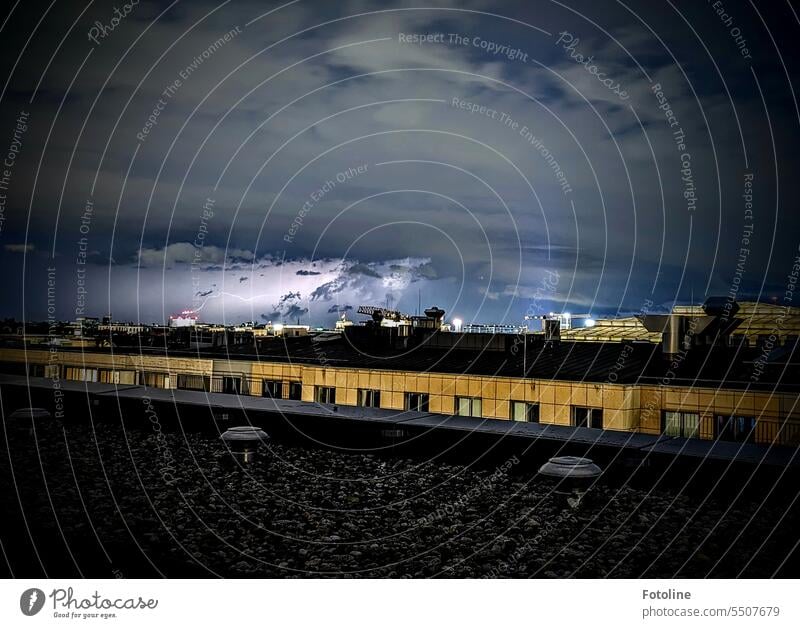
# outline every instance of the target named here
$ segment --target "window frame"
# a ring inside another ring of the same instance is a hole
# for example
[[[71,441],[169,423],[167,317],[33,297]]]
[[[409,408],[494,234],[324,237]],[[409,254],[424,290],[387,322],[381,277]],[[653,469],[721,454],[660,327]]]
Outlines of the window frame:
[[[315,386],[315,402],[322,404],[336,404],[336,386],[320,386]]]
[[[519,400],[510,400],[510,420],[518,422],[536,423],[540,423],[539,416],[540,408],[538,403]],[[525,417],[524,419],[515,419],[515,406],[518,404],[522,404],[525,411],[524,413]]]
[[[734,442],[743,443],[754,442],[758,422],[758,418],[754,416],[741,414],[714,414],[714,436],[715,440],[722,440],[725,442]],[[750,424],[750,429],[740,430],[738,425],[741,420],[745,425]],[[730,429],[731,438],[721,438],[727,429]],[[725,425],[721,426],[722,420],[724,420]]]
[[[570,424],[574,427],[583,427],[591,429],[604,429],[604,415],[603,408],[596,408],[598,407],[572,405],[570,413]],[[579,422],[577,417],[578,411],[586,411],[585,419]],[[599,426],[595,424],[599,420]]]
[[[302,401],[303,386],[302,382],[290,381],[288,384],[288,395],[287,399],[291,400]]]
[[[381,392],[379,389],[359,388],[357,391],[357,405],[360,407],[365,407],[380,408],[380,400]]]
[[[429,412],[430,398],[429,393],[413,392],[405,392],[404,397],[404,408],[406,411]],[[417,397],[419,402],[414,408],[411,403],[412,397]]]
[[[700,424],[701,416],[699,412],[694,412],[679,410],[663,410],[661,421],[661,434],[666,436],[682,438],[700,438]],[[667,427],[668,415],[678,415],[678,433],[676,434],[667,432]],[[692,433],[687,436],[686,421],[687,417],[696,417],[696,424]]]
[[[482,397],[456,396],[455,399],[454,415],[459,416],[477,418],[482,418]],[[461,411],[462,402],[466,402],[469,409],[469,414],[463,414]]]
[[[262,379],[262,397],[274,399],[283,399],[283,380],[266,379]],[[276,390],[278,394],[273,394],[270,390],[269,394],[268,392],[271,388]]]
[[[183,373],[179,373],[176,377],[176,389],[182,390],[210,392],[211,388],[211,378],[207,376],[199,374]]]

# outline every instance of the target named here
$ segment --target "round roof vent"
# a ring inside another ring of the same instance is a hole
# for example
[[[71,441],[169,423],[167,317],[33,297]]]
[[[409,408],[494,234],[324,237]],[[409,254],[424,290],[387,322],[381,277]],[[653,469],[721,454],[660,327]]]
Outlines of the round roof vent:
[[[236,426],[227,430],[221,435],[221,439],[225,442],[228,447],[231,454],[238,460],[245,463],[249,463],[255,460],[260,445],[269,439],[269,435],[263,430],[255,426]]]
[[[9,419],[19,419],[36,420],[51,419],[52,415],[48,410],[41,408],[32,408],[22,408],[16,410],[9,415]]]
[[[220,437],[223,441],[232,445],[236,443],[241,444],[245,444],[250,443],[256,446],[261,442],[269,439],[268,434],[260,428],[255,426],[236,426],[225,431]]]
[[[571,456],[550,458],[545,464],[540,467],[539,474],[548,477],[561,479],[578,480],[592,480],[597,478],[602,474],[602,470],[590,459],[586,458]]]

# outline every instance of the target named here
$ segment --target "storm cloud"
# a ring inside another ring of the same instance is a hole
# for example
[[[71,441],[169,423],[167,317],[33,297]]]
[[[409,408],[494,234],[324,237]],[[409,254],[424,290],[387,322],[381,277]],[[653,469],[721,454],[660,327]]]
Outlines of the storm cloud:
[[[2,212],[3,315],[45,316],[47,268],[56,268],[59,317],[76,316],[76,269],[87,269],[86,314],[159,321],[190,306],[206,320],[235,322],[269,316],[329,325],[341,310],[332,303],[379,304],[389,301],[408,312],[434,303],[466,320],[520,321],[552,272],[561,278],[542,307],[613,313],[638,310],[644,298],[666,304],[730,290],[746,227],[753,225],[758,238],[749,243],[741,292],[765,298],[777,293],[797,250],[798,200],[796,58],[781,50],[794,38],[795,17],[782,7],[760,20],[748,2],[725,2],[753,53],[747,60],[707,2],[678,8],[642,5],[634,16],[622,6],[583,2],[557,3],[436,2],[422,10],[404,2],[213,3],[201,1],[171,5],[142,1],[106,38],[87,39],[92,23],[108,21],[114,12],[106,5],[21,6],[11,14],[1,43],[9,81],[0,101],[6,126],[3,144],[19,148]],[[442,40],[412,44],[406,34],[443,33]]]

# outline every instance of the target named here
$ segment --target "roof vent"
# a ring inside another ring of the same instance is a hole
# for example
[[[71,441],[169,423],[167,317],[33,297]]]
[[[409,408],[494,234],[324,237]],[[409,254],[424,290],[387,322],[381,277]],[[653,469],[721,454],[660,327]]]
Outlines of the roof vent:
[[[583,491],[587,490],[602,474],[602,470],[591,459],[572,456],[553,457],[539,468],[539,475],[557,481],[555,492],[573,495],[574,502],[569,503],[575,508],[582,497]]]
[[[255,457],[257,451],[260,445],[270,439],[268,434],[260,428],[253,426],[236,426],[227,430],[221,435],[221,439],[227,444],[232,454],[243,462],[251,462]]]
[[[48,422],[54,418],[48,410],[41,408],[34,408],[28,407],[15,410],[8,417],[7,423],[8,427],[18,430],[21,435],[26,429],[29,434],[34,435],[36,427],[45,422]]]
[[[568,456],[550,458],[539,470],[539,474],[549,477],[564,479],[570,479],[593,480],[597,478],[602,474],[602,470],[591,459],[580,457]]]
[[[33,408],[29,407],[16,410],[9,415],[9,419],[18,420],[22,419],[29,420],[32,422],[36,420],[42,420],[51,419],[52,415],[48,410],[41,408]]]

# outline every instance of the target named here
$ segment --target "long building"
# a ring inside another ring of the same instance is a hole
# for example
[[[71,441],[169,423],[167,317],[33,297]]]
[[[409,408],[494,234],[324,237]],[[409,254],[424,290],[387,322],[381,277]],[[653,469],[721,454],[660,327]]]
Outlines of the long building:
[[[731,335],[732,341],[737,344],[745,342],[751,346],[756,346],[774,334],[781,345],[800,336],[800,308],[783,306],[770,303],[748,302],[738,303],[736,316],[741,322]],[[661,342],[661,334],[647,329],[640,319],[635,316],[592,320],[592,326],[574,326],[568,329],[561,328],[561,339],[581,341],[615,342],[630,341],[646,341],[657,343]],[[702,306],[694,305],[677,305],[672,308],[672,313],[687,316],[699,316],[703,314]]]
[[[796,339],[751,347],[748,343],[732,343],[714,315],[689,314],[676,320],[667,316],[662,343],[570,341],[546,338],[540,334],[471,334],[439,331],[438,320],[432,325],[390,327],[373,324],[348,326],[343,333],[327,333],[298,337],[268,337],[255,344],[200,351],[177,351],[153,348],[125,349],[7,346],[0,349],[0,372],[82,381],[294,399],[310,403],[375,407],[473,417],[525,421],[704,439],[719,439],[800,446],[800,366],[795,357]]]

